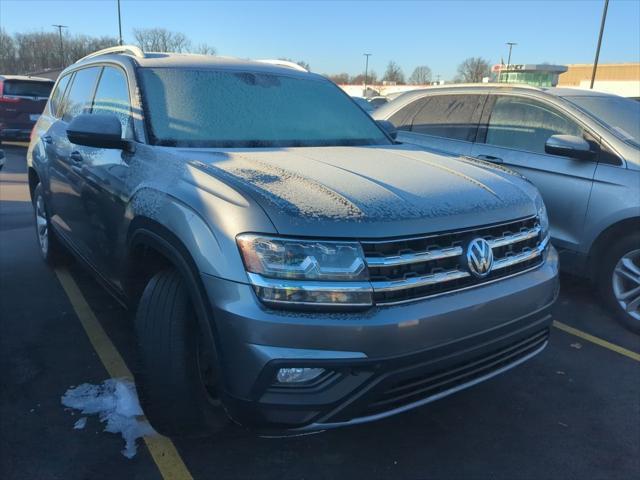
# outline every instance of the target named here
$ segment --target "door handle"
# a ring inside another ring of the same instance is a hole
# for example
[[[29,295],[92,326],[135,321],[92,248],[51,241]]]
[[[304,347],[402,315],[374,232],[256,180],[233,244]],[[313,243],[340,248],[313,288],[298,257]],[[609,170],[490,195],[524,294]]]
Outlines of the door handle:
[[[71,160],[73,164],[78,164],[83,162],[83,158],[79,151],[75,151],[70,154],[70,160]]]
[[[503,159],[502,158],[491,155],[487,155],[481,154],[482,155],[477,155],[476,158],[494,163],[503,163]]]
[[[52,136],[50,135],[44,135],[42,138],[43,141],[47,144],[52,144],[53,140]]]

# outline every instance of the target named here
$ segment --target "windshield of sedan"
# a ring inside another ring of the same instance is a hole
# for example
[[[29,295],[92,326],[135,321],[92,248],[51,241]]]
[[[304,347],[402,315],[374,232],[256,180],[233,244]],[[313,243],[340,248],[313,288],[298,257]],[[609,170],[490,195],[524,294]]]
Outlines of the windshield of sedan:
[[[140,73],[151,133],[155,144],[171,146],[235,148],[359,145],[388,145],[390,141],[370,117],[357,106],[331,82],[315,78],[305,78],[267,73],[165,68],[143,68]]]
[[[574,104],[608,127],[613,133],[626,142],[640,148],[640,102],[621,97],[611,96],[567,96],[566,99]]]

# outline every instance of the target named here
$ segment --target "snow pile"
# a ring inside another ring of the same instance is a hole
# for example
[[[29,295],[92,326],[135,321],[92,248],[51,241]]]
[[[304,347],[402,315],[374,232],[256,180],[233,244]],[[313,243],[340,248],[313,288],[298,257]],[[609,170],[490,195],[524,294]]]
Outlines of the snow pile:
[[[138,419],[143,413],[139,403],[134,384],[130,381],[122,379],[108,379],[100,385],[95,385],[86,383],[73,388],[68,389],[61,399],[63,405],[80,411],[84,414],[98,414],[101,422],[106,423],[105,431],[112,433],[120,433],[125,441],[125,447],[121,454],[128,458],[132,458],[137,452],[136,440],[142,436],[155,434],[154,430],[147,421]],[[83,429],[86,423],[81,419],[74,425],[74,429]]]

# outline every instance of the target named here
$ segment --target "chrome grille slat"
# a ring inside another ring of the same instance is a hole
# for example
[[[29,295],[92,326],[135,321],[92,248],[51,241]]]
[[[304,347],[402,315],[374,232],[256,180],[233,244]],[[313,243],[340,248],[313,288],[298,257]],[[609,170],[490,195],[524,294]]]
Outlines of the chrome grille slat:
[[[470,273],[459,270],[453,270],[455,271],[442,272],[421,277],[413,277],[402,280],[392,281],[373,281],[372,284],[374,292],[386,292],[420,287],[454,280],[462,278],[469,277]]]
[[[410,264],[436,260],[459,256],[462,255],[463,251],[461,247],[449,247],[451,248],[446,248],[413,253],[406,253],[393,256],[379,257],[368,257],[365,259],[368,266],[373,267],[393,266]]]
[[[488,242],[492,248],[496,248],[531,239],[536,237],[541,233],[541,228],[536,225],[536,227],[524,231],[494,239],[488,239]]]

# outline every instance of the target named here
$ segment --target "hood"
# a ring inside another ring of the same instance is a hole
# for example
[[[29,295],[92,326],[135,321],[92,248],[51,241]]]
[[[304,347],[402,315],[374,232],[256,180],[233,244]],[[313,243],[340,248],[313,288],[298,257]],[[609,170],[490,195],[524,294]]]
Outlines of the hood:
[[[331,147],[218,151],[188,151],[192,164],[254,199],[265,211],[280,234],[302,236],[373,238],[424,234],[478,226],[507,221],[535,214],[534,198],[537,193],[530,183],[506,170],[468,159],[434,154],[405,144],[382,147]]]

